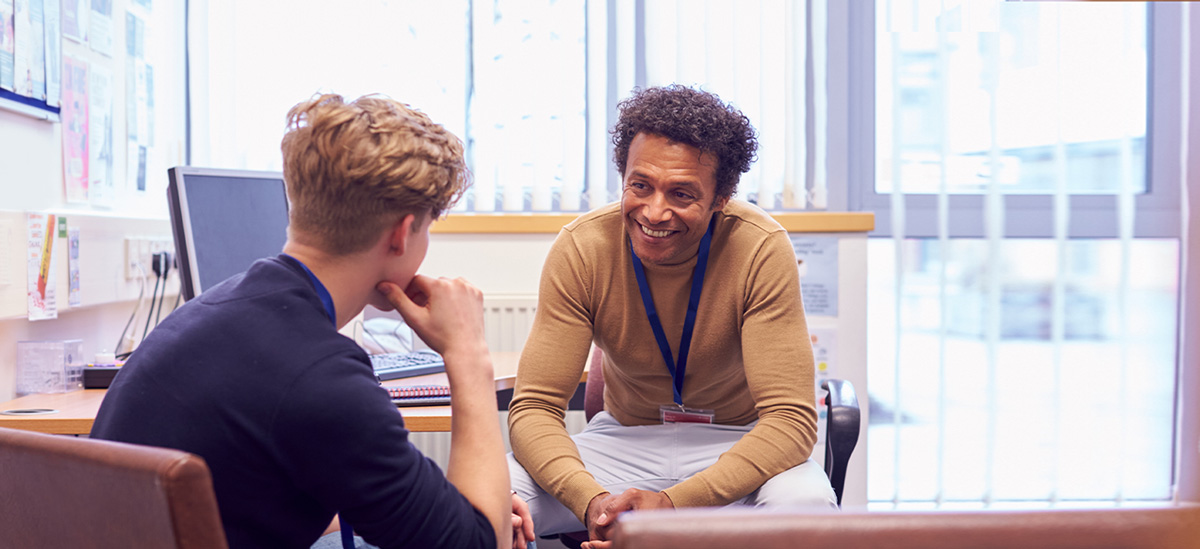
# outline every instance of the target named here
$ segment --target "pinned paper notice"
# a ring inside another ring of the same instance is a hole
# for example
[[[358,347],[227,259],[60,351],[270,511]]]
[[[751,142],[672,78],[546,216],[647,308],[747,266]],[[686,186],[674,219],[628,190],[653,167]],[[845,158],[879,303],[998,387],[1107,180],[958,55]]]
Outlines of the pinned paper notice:
[[[836,317],[838,313],[838,251],[839,239],[835,237],[793,236],[792,242],[798,262],[801,279],[801,290],[806,316],[829,316]]]
[[[56,216],[52,214],[29,213],[27,217],[28,236],[27,259],[28,291],[28,320],[57,319],[57,306],[55,298],[55,259],[53,251],[55,242]]]

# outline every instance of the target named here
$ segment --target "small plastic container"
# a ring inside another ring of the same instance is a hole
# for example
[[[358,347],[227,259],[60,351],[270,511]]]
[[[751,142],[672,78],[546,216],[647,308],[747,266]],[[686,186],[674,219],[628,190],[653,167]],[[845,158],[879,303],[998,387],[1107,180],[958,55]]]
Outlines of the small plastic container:
[[[49,340],[47,341],[17,341],[16,393],[21,395],[39,393],[64,393],[82,388],[82,377],[85,360],[82,354],[82,340]]]

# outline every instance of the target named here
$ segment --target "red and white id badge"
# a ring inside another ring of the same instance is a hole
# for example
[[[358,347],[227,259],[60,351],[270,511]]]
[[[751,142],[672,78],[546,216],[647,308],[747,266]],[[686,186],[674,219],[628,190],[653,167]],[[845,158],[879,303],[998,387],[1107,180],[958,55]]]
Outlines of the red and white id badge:
[[[705,423],[710,424],[714,422],[715,412],[711,410],[694,409],[675,405],[664,405],[660,407],[660,416],[664,424],[671,423]]]

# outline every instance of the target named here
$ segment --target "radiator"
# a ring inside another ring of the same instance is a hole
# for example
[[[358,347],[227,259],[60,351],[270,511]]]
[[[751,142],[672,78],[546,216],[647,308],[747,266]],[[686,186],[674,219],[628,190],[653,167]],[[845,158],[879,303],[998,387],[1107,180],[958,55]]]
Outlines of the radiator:
[[[494,351],[520,351],[531,329],[536,308],[536,296],[500,296],[484,298],[484,308],[485,338],[489,348]],[[450,444],[450,433],[410,433],[410,441],[427,456],[432,458],[444,471],[448,463]],[[586,422],[582,411],[568,411],[566,417],[566,425],[569,433],[577,433],[585,426]],[[508,443],[507,412],[500,412],[499,419],[507,451],[511,451]]]
[[[505,297],[485,298],[484,305],[484,314],[485,336],[489,349],[496,351],[520,351],[531,329],[536,309],[536,296],[506,296]]]

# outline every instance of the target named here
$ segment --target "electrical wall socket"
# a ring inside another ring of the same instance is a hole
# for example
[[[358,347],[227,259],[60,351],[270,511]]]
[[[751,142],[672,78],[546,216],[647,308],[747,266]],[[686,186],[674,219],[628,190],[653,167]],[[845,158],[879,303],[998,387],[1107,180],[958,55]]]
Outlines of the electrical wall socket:
[[[154,277],[152,267],[153,253],[168,252],[174,253],[173,243],[170,239],[146,237],[125,237],[125,273],[126,279],[136,279],[142,276],[143,272],[147,278]]]

